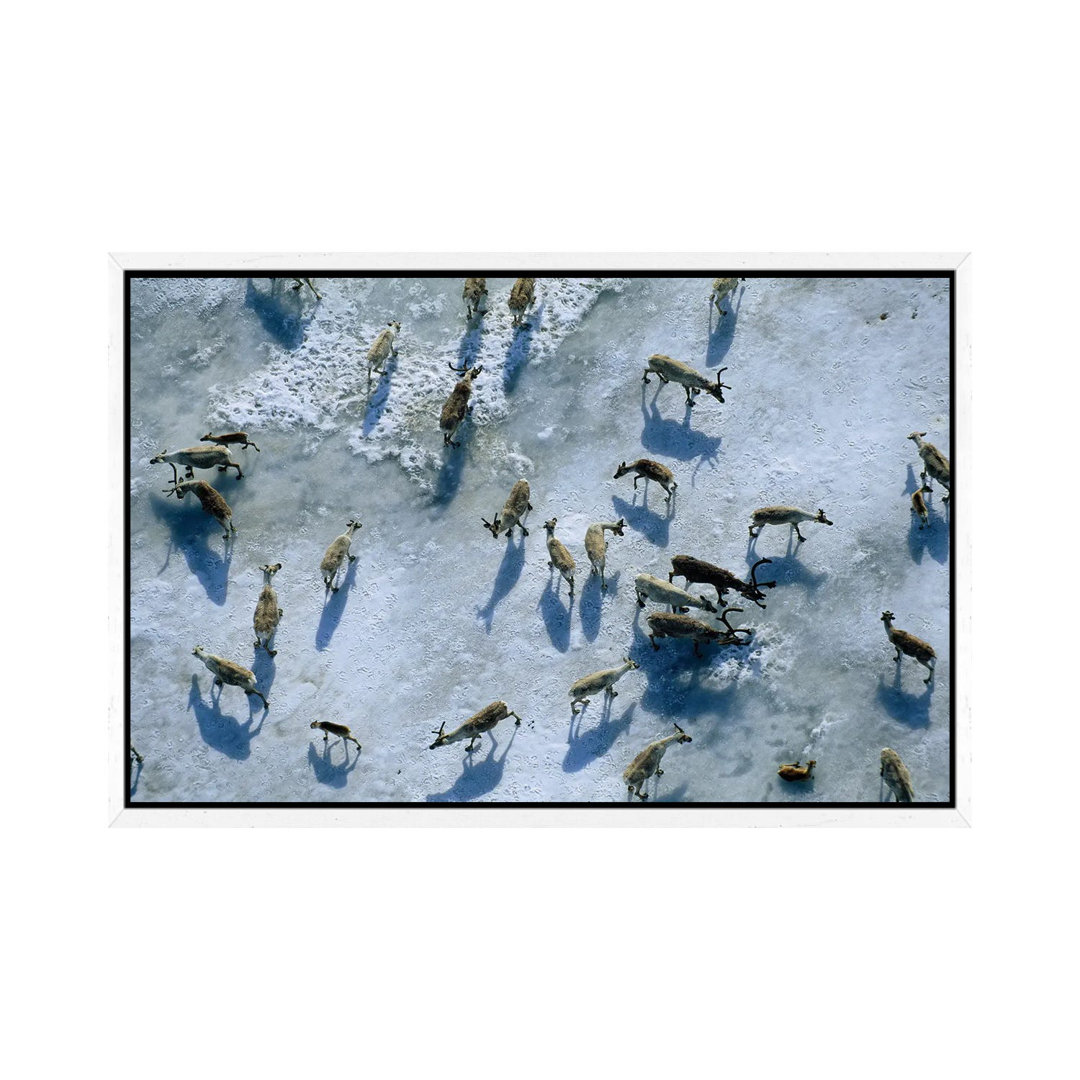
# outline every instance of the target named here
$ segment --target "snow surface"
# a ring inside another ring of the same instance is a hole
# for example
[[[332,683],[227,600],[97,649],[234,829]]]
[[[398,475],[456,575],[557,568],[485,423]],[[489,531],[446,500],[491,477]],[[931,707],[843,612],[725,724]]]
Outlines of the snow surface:
[[[949,299],[947,278],[748,278],[724,303],[723,321],[709,304],[710,278],[539,279],[529,328],[515,330],[505,303],[513,278],[488,278],[488,312],[474,328],[465,325],[461,278],[317,278],[323,300],[266,278],[144,278],[131,282],[131,739],[146,761],[133,775],[132,802],[625,802],[622,772],[641,748],[681,725],[694,742],[671,747],[646,789],[656,802],[876,802],[886,796],[877,771],[881,747],[894,747],[909,767],[918,801],[949,800],[949,529],[939,485],[928,499],[932,524],[920,531],[909,508],[922,463],[907,435],[917,429],[949,456]],[[673,554],[693,554],[745,576],[756,558],[771,557],[758,578],[778,581],[762,611],[746,601],[735,623],[755,629],[749,645],[719,649],[666,639],[654,650],[633,587],[639,571],[666,579]],[[230,547],[191,495],[182,503],[163,494],[172,469],[148,461],[157,451],[195,445],[206,430],[246,428],[262,451],[232,449],[245,475],[198,472],[228,498],[239,533]],[[681,387],[640,379],[650,353],[665,352],[730,385],[723,405],[703,393],[689,410]],[[482,365],[460,449],[443,448],[437,417],[463,362]],[[440,722],[449,730],[497,698],[525,719],[503,721],[468,755],[462,742],[428,751]],[[274,583],[284,613],[272,658],[251,646],[262,563],[281,561]],[[805,544],[793,543],[788,527],[769,527],[750,545],[746,525],[754,508],[779,502],[825,512],[835,525],[802,524]],[[937,650],[937,673],[930,689],[913,659],[896,666],[879,617],[884,609]],[[198,645],[252,668],[271,709],[232,686],[218,693],[192,649]],[[530,536],[495,540],[484,528],[520,476],[531,483]],[[619,664],[628,655],[642,666],[622,677],[610,706],[601,695],[571,718],[568,686],[583,675]],[[318,568],[324,550],[355,513],[362,522],[342,589],[327,599]],[[582,538],[590,522],[625,517],[626,536],[608,535],[607,592],[589,572]],[[658,486],[612,478],[618,464],[645,455],[669,465],[680,485],[669,509]],[[543,522],[552,516],[577,562],[576,594],[549,571]],[[397,355],[368,388],[365,350],[389,320],[401,321]],[[319,718],[349,725],[364,749],[324,739],[308,725]],[[775,775],[779,763],[818,760],[812,782],[790,785]]]

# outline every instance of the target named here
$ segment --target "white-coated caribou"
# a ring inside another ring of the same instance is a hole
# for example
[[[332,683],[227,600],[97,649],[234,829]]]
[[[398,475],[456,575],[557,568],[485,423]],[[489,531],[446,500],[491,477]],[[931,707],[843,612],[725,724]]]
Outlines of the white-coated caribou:
[[[355,561],[356,556],[352,555],[349,550],[356,531],[363,527],[357,519],[350,519],[347,523],[345,532],[334,539],[326,550],[320,565],[320,569],[326,588],[334,592],[340,587],[334,584],[334,579],[346,560],[350,562]]]
[[[278,597],[272,585],[272,578],[281,568],[281,562],[272,565],[264,564],[260,568],[264,576],[264,583],[258,600],[253,618],[253,623],[256,634],[255,648],[263,647],[269,656],[275,656],[278,650],[269,648],[270,639],[274,636],[279,622],[284,613],[279,606]]]
[[[720,306],[723,299],[734,292],[740,280],[745,282],[745,278],[740,279],[733,277],[719,277],[713,280],[710,302],[715,305],[721,317],[728,313]]]
[[[639,607],[644,608],[646,598],[671,607],[672,611],[685,613],[692,607],[716,614],[717,608],[713,603],[704,597],[696,596],[653,575],[642,573],[635,576],[635,590]]]
[[[598,671],[577,680],[570,686],[571,712],[576,715],[580,710],[575,707],[578,703],[585,706],[591,700],[587,695],[603,691],[610,699],[619,694],[614,688],[614,683],[626,673],[640,666],[627,656],[619,667]]]
[[[604,535],[605,530],[612,531],[615,535],[624,536],[625,519],[621,518],[616,522],[601,522],[590,524],[585,533],[584,544],[587,555],[590,561],[593,574],[599,573],[601,577],[601,588],[606,590],[606,578],[605,573],[607,542]]]
[[[230,467],[236,469],[238,478],[243,476],[239,463],[232,460],[227,447],[214,445],[190,447],[173,452],[162,451],[150,460],[150,464],[169,463],[173,469],[175,483],[178,479],[177,464],[185,466],[185,477],[189,479],[194,476],[194,468],[205,469],[216,468],[220,471],[225,471]]]
[[[652,775],[662,776],[664,771],[660,765],[667,747],[673,743],[687,743],[693,740],[678,724],[673,724],[676,730],[674,734],[653,742],[638,754],[623,773],[623,779],[631,796],[636,794],[642,800],[648,799],[648,793],[641,790],[643,786]]]
[[[557,522],[557,518],[553,518],[549,521],[544,523],[544,527],[548,534],[547,539],[547,546],[549,554],[549,568],[557,569],[562,577],[569,583],[569,593],[572,598],[574,591],[574,581],[575,561],[567,548],[560,540],[555,537],[554,532]]]
[[[490,522],[481,517],[482,524],[497,538],[500,531],[504,529],[507,538],[511,537],[515,526],[520,528],[523,536],[528,536],[528,531],[522,523],[522,519],[533,507],[529,501],[530,489],[527,480],[520,478],[514,485],[504,504],[502,511]]]
[[[910,803],[915,799],[909,770],[903,762],[898,753],[890,748],[883,748],[880,755],[881,766],[879,774],[883,779],[898,803]]]
[[[395,339],[401,328],[400,322],[392,321],[377,336],[367,352],[366,358],[369,388],[370,386],[372,372],[382,373],[384,360],[397,355]]]
[[[779,525],[788,524],[792,527],[800,542],[806,541],[797,527],[800,522],[813,521],[832,526],[833,522],[827,519],[823,510],[819,508],[815,514],[790,506],[768,506],[754,511],[748,528],[750,537],[756,538],[755,527],[759,531],[766,525]]]

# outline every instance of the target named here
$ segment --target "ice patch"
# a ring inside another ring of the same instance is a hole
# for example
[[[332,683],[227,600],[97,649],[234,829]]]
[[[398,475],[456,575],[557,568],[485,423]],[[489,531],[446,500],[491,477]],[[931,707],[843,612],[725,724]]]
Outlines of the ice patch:
[[[514,327],[503,296],[490,296],[487,313],[457,337],[429,342],[406,320],[438,315],[447,303],[445,292],[425,299],[423,282],[412,283],[397,342],[398,355],[385,361],[383,374],[373,373],[369,384],[365,353],[386,323],[381,311],[377,320],[356,318],[364,300],[350,278],[321,281],[325,302],[316,310],[303,341],[295,350],[268,343],[269,361],[263,369],[232,384],[209,387],[209,417],[212,424],[264,430],[311,429],[319,438],[341,430],[351,451],[372,463],[395,457],[407,473],[426,487],[444,459],[438,422],[441,408],[460,376],[449,369],[482,366],[469,401],[474,411],[461,430],[467,439],[469,427],[482,428],[509,416],[509,399],[523,367],[550,360],[564,339],[577,328],[603,292],[622,288],[621,279],[537,279],[535,307],[526,315],[526,326]]]

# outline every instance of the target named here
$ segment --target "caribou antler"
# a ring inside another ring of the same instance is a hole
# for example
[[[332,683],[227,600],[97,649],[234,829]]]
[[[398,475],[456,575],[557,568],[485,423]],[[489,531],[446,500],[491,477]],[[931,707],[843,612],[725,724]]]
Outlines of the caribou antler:
[[[775,587],[777,581],[758,583],[756,580],[756,568],[763,564],[771,564],[772,560],[768,558],[761,558],[751,568],[750,572],[751,582],[755,588],[763,588],[761,587],[771,588]]]
[[[723,622],[727,629],[733,640],[736,633],[743,632],[752,635],[753,631],[745,628],[733,628],[728,620],[728,615],[732,613],[742,613],[744,609],[734,607],[730,607],[718,614],[719,620]]]

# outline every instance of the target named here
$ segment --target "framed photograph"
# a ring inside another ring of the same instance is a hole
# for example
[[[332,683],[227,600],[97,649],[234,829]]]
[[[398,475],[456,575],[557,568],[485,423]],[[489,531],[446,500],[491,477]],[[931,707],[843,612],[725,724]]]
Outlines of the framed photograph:
[[[114,426],[125,469],[114,548],[117,697],[113,707],[112,816],[116,824],[966,825],[970,818],[965,670],[967,273],[964,255],[467,255],[113,257]]]

